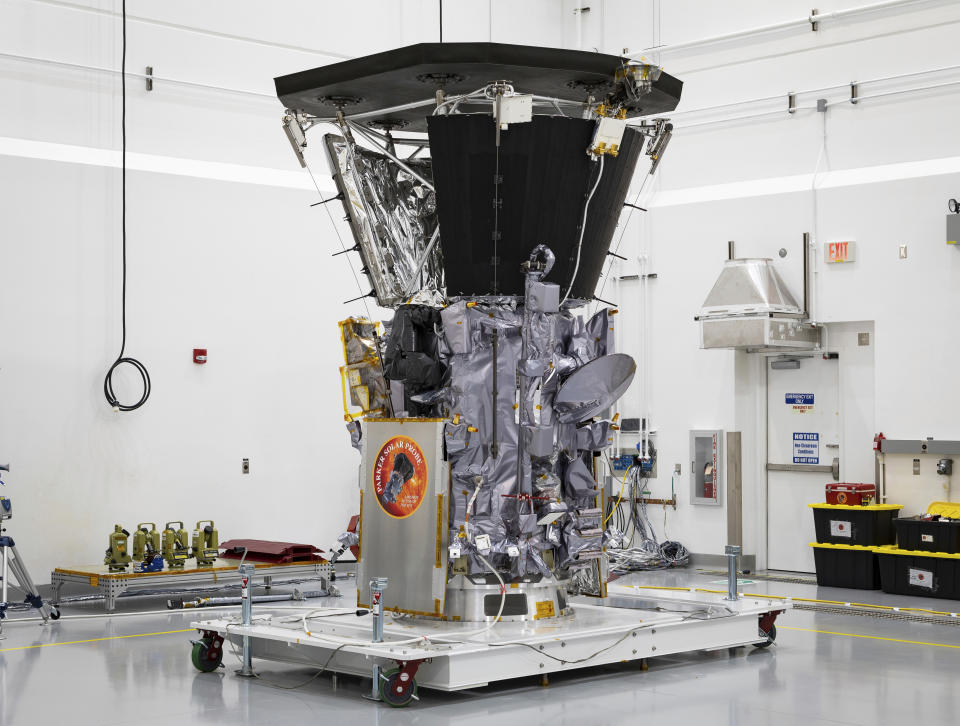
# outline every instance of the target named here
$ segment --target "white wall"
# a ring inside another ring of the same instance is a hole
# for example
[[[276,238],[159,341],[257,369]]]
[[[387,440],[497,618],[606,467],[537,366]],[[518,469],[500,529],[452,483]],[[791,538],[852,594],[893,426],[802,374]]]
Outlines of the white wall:
[[[104,404],[99,386],[119,343],[119,177],[111,151],[119,148],[118,77],[0,58],[0,306],[0,457],[14,463],[7,490],[18,511],[12,527],[39,580],[55,565],[98,560],[113,522],[214,517],[225,536],[281,537],[327,544],[356,506],[352,475],[356,460],[341,426],[335,321],[363,308],[338,305],[358,293],[341,258],[328,260],[339,244],[323,211],[306,207],[315,197],[279,130],[280,104],[270,98],[273,76],[436,37],[436,4],[431,0],[260,3],[129,1],[129,69],[152,65],[158,75],[258,93],[226,93],[157,83],[152,93],[130,80],[128,115],[132,171],[129,178],[130,243],[129,352],[149,365],[155,395],[142,411],[116,416]],[[668,533],[696,552],[721,553],[726,533],[726,510],[688,505],[688,429],[716,427],[744,431],[745,546],[762,557],[765,538],[762,364],[746,354],[698,350],[694,317],[726,254],[725,240],[737,239],[739,254],[773,256],[781,246],[791,251],[779,264],[789,283],[799,289],[799,235],[808,230],[823,240],[856,239],[860,259],[848,269],[821,269],[817,275],[815,311],[822,322],[876,321],[875,415],[862,414],[850,440],[866,441],[875,429],[895,437],[958,437],[952,379],[958,344],[951,334],[959,260],[942,238],[947,197],[960,195],[957,86],[843,105],[844,88],[799,96],[797,115],[784,114],[785,93],[960,63],[955,41],[960,14],[957,3],[925,2],[836,22],[673,51],[669,45],[806,15],[809,3],[738,0],[709,6],[695,0],[601,0],[582,18],[581,47],[646,53],[686,82],[676,132],[660,173],[625,231],[621,275],[636,273],[641,251],[650,258],[652,327],[651,406],[661,460],[653,496],[666,494],[673,462],[683,462],[679,511],[668,513]],[[116,0],[9,0],[0,6],[0,52],[113,68],[120,65]],[[447,2],[443,38],[573,46],[576,36],[573,0]],[[640,355],[638,284],[627,280],[616,290],[624,348]],[[874,91],[957,80],[956,71],[874,86]],[[689,112],[764,95],[776,99],[715,111]],[[824,117],[808,109],[820,95],[837,102]],[[766,117],[698,126],[693,123],[762,112]],[[636,386],[623,403],[625,416],[642,409]],[[194,346],[211,350],[206,367],[189,362]],[[833,0],[821,13],[861,4],[862,0]],[[873,470],[869,452],[843,466]],[[252,474],[240,475],[242,457],[251,458]],[[906,242],[910,256],[899,261],[896,248]]]
[[[698,350],[693,319],[726,256],[726,240],[737,240],[737,256],[771,256],[798,296],[802,289],[801,234],[811,231],[816,241],[814,313],[819,321],[831,324],[831,350],[841,350],[841,404],[845,412],[842,478],[873,481],[872,435],[879,430],[897,438],[955,438],[960,432],[954,415],[960,396],[952,382],[960,345],[952,333],[960,258],[944,241],[946,201],[960,194],[960,140],[950,126],[960,107],[960,85],[848,104],[846,87],[798,96],[799,112],[786,114],[786,93],[960,64],[954,40],[960,19],[957,3],[923,3],[821,25],[819,34],[803,28],[670,52],[669,45],[805,16],[808,3],[730,2],[720,11],[705,10],[702,3],[675,1],[632,6],[606,2],[607,14],[616,6],[617,20],[605,23],[608,51],[665,43],[660,62],[684,81],[684,96],[675,118],[677,129],[656,181],[638,202],[652,210],[641,223],[635,215],[625,236],[625,255],[649,254],[658,277],[653,284],[653,418],[661,460],[654,496],[666,496],[673,462],[688,462],[688,429],[713,427],[744,431],[744,549],[765,559],[765,414],[756,392],[763,383],[762,361],[740,353]],[[726,509],[689,506],[686,464],[679,511],[667,513],[670,533],[696,552],[720,554],[726,538]],[[861,87],[861,94],[960,81],[960,73],[950,71]],[[823,265],[822,243],[856,239],[858,260],[848,267]],[[636,325],[639,299],[623,284],[621,330]],[[857,350],[854,332],[868,327],[845,321],[877,321],[870,350]],[[775,99],[697,113],[692,110],[767,96]],[[623,28],[652,25],[659,38],[641,31],[628,43]],[[808,109],[821,96],[832,102],[825,116]],[[821,13],[863,4],[832,1]],[[693,126],[700,123],[760,113],[766,116]],[[618,264],[619,275],[637,272],[636,262]],[[640,351],[640,343],[626,336],[630,353]],[[908,244],[908,259],[899,260],[898,245]],[[776,256],[781,246],[789,251],[785,260]],[[865,355],[876,357],[872,372]]]
[[[128,80],[129,354],[145,362],[153,379],[154,393],[144,409],[115,415],[103,399],[101,382],[120,344],[119,77],[114,74],[52,66],[0,56],[0,423],[0,460],[13,463],[3,494],[13,498],[16,514],[10,529],[39,582],[56,566],[100,561],[114,522],[131,528],[140,521],[215,519],[223,537],[258,537],[330,544],[357,508],[356,469],[359,460],[343,427],[338,367],[342,362],[336,321],[364,311],[361,304],[345,307],[340,303],[359,294],[343,257],[329,258],[340,246],[324,209],[308,207],[317,197],[280,130],[281,104],[272,96],[274,76],[438,37],[437,2],[422,0],[367,0],[349,3],[292,1],[280,5],[220,0],[201,3],[128,1],[128,70],[139,74],[149,64],[157,76],[244,91],[233,93],[157,82],[149,94],[140,79]],[[119,69],[119,0],[9,0],[0,4],[0,53]],[[558,44],[561,16],[550,2],[448,2],[444,14],[444,39]],[[121,400],[139,395],[128,372],[116,375]],[[193,347],[208,347],[210,362],[200,367],[190,361]],[[331,190],[325,163],[314,150],[319,183]],[[241,458],[251,459],[251,474],[241,475]]]

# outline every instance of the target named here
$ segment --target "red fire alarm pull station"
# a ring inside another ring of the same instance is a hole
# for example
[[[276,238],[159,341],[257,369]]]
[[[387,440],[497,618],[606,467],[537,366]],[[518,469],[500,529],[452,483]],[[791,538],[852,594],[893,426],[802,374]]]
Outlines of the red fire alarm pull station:
[[[193,349],[193,362],[197,364],[205,364],[207,361],[207,349]]]

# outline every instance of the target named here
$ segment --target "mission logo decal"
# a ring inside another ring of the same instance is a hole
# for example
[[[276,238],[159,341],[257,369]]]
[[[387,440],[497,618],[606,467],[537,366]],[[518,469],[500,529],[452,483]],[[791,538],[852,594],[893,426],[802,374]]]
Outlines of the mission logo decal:
[[[377,454],[373,469],[373,487],[378,502],[385,513],[394,518],[403,519],[415,513],[424,500],[427,489],[428,475],[425,457],[419,445],[413,440],[404,436],[395,436],[388,440]]]

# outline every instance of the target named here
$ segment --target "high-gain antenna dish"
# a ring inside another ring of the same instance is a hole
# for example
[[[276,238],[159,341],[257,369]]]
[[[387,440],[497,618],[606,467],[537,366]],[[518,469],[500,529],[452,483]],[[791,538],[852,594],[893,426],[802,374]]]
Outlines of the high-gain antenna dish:
[[[597,358],[578,369],[565,380],[555,398],[554,409],[557,414],[557,420],[562,423],[577,423],[585,421],[597,415],[611,406],[626,391],[633,379],[637,365],[631,356],[621,353],[617,353]]]

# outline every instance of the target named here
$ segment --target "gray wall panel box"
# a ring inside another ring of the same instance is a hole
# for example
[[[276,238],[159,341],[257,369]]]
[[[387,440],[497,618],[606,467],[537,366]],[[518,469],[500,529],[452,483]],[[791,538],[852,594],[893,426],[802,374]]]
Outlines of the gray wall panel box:
[[[769,259],[728,259],[696,319],[700,323],[701,349],[784,350],[813,350],[819,345],[819,328],[805,321],[806,314],[789,291]]]
[[[960,214],[948,214],[946,218],[946,242],[950,245],[960,245]]]
[[[723,430],[695,430],[690,432],[691,500],[692,504],[720,506],[722,502],[721,492],[723,481]]]

